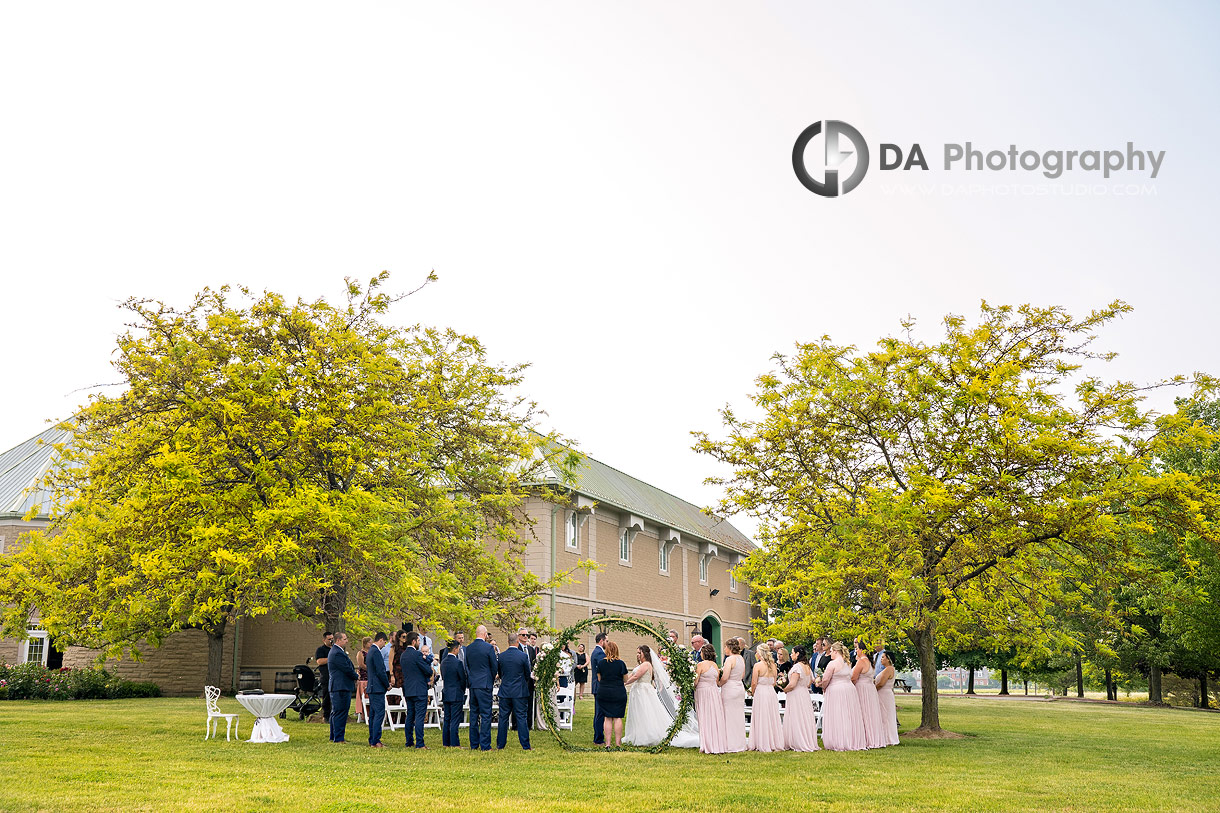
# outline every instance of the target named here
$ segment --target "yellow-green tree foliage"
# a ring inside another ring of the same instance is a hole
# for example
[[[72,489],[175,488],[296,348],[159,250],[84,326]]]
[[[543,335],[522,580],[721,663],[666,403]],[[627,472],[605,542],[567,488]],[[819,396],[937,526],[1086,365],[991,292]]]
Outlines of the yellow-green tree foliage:
[[[727,437],[718,440],[697,432],[697,449],[728,465],[724,510],[759,516],[762,549],[740,567],[755,596],[776,621],[776,632],[794,635],[861,633],[871,638],[907,636],[919,652],[923,686],[922,729],[939,732],[935,648],[942,639],[948,648],[1055,634],[1042,623],[1051,607],[1070,600],[1084,578],[1119,577],[1135,536],[1169,525],[1209,536],[1208,519],[1217,502],[1210,483],[1182,472],[1159,469],[1152,462],[1168,441],[1198,445],[1211,431],[1201,425],[1185,426],[1180,416],[1158,418],[1142,406],[1143,390],[1130,382],[1104,382],[1093,370],[1111,357],[1090,350],[1095,330],[1129,309],[1118,301],[1079,320],[1057,307],[983,307],[977,325],[953,315],[944,320],[944,339],[930,344],[913,337],[913,323],[868,354],[823,339],[774,358],[777,369],[758,378],[749,418],[723,409]]]
[[[362,286],[349,280],[345,308],[322,301],[288,303],[279,294],[203,290],[184,310],[134,298],[125,304],[132,328],[119,338],[115,367],[127,388],[117,397],[97,396],[67,426],[74,433],[50,478],[57,500],[49,532],[38,533],[0,569],[0,594],[5,630],[22,634],[34,608],[53,637],[119,654],[183,628],[203,628],[211,638],[209,681],[219,682],[221,639],[234,618],[266,615],[314,620],[327,629],[374,628],[386,619],[420,618],[434,628],[467,628],[481,620],[507,625],[537,619],[534,597],[549,586],[524,569],[518,556],[531,531],[519,510],[548,439],[531,432],[535,407],[513,395],[523,368],[490,365],[478,340],[449,331],[390,327],[382,318],[393,299],[381,291],[385,274]]]

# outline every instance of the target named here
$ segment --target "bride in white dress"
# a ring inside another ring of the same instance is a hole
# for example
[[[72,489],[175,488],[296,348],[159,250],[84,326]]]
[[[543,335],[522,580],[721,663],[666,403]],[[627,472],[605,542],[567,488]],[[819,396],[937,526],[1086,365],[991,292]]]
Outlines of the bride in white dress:
[[[673,717],[667,712],[659,697],[654,681],[654,666],[650,647],[643,645],[636,650],[638,665],[624,681],[630,687],[628,691],[629,701],[623,739],[623,743],[639,746],[653,746],[663,741],[673,721]]]
[[[674,692],[671,678],[668,673],[666,664],[658,658],[654,662],[654,680],[660,701],[665,708],[669,716],[671,726],[673,720],[677,715],[679,704]],[[684,725],[679,729],[670,743],[671,747],[686,748],[699,748],[699,732],[697,719],[692,705],[691,710]]]

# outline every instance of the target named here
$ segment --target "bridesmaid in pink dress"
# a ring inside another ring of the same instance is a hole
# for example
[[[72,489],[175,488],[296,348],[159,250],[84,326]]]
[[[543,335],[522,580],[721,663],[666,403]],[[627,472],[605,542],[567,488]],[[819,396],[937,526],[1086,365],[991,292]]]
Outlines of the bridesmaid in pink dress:
[[[748,741],[748,750],[763,752],[781,751],[786,749],[778,696],[775,687],[778,671],[768,644],[764,643],[757,646],[755,654],[758,659],[752,671],[751,684],[753,703],[750,731]]]
[[[819,750],[817,739],[817,723],[810,693],[812,674],[804,647],[796,645],[793,649],[794,664],[788,672],[788,683],[784,688],[786,709],[783,722],[783,727],[786,749],[803,752]]]
[[[710,644],[704,644],[700,651],[702,659],[696,666],[696,676],[694,702],[700,740],[700,752],[720,755],[726,751],[724,710],[721,697],[721,691],[717,684],[719,673],[715,660],[714,647]]]
[[[877,690],[873,680],[874,671],[867,648],[861,643],[856,643],[856,662],[851,677],[858,695],[868,748],[882,748],[888,745],[883,726],[883,720]]]
[[[887,651],[883,651],[879,656],[884,668],[875,680],[885,736],[888,745],[900,745],[897,722],[893,685],[895,678],[895,670]]]
[[[831,662],[826,668],[820,681],[824,691],[822,729],[823,747],[829,750],[842,751],[865,750],[867,745],[859,698],[851,679],[851,668],[847,660],[847,650],[840,641],[831,646]]]
[[[744,661],[740,654],[741,648],[735,638],[729,638],[724,647],[725,660],[718,683],[720,687],[725,720],[725,743],[727,753],[745,751],[747,747],[745,724],[745,687],[743,682],[745,669]]]

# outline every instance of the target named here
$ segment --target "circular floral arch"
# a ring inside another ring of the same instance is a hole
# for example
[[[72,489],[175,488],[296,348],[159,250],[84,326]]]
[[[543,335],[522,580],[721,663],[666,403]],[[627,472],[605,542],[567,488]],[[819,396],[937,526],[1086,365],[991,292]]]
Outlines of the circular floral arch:
[[[669,743],[686,721],[693,708],[695,675],[686,650],[669,642],[666,629],[653,623],[625,616],[608,616],[584,619],[558,633],[552,646],[536,664],[537,691],[547,726],[564,749],[570,751],[592,751],[601,749],[575,745],[567,741],[559,727],[553,694],[561,652],[564,645],[571,642],[593,627],[641,633],[655,638],[658,643],[656,650],[668,659],[668,672],[680,698],[679,707],[674,721],[663,740],[656,745],[637,749],[651,753],[658,753],[669,747]]]

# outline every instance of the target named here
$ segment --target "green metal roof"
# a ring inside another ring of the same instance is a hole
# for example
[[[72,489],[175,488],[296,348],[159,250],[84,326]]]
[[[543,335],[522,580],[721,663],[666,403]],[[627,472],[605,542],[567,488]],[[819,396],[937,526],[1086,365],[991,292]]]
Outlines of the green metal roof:
[[[575,483],[563,481],[555,467],[545,464],[545,482],[537,484],[559,485],[619,509],[627,511],[684,534],[716,544],[746,555],[758,548],[752,540],[737,529],[726,519],[709,514],[695,505],[579,452],[575,452],[582,460]]]
[[[57,427],[53,427],[0,454],[0,518],[22,518],[33,506],[39,506],[38,518],[47,518],[51,505],[51,494],[42,485],[42,480],[50,469],[56,454],[54,444],[66,443],[71,437],[71,433]]]

